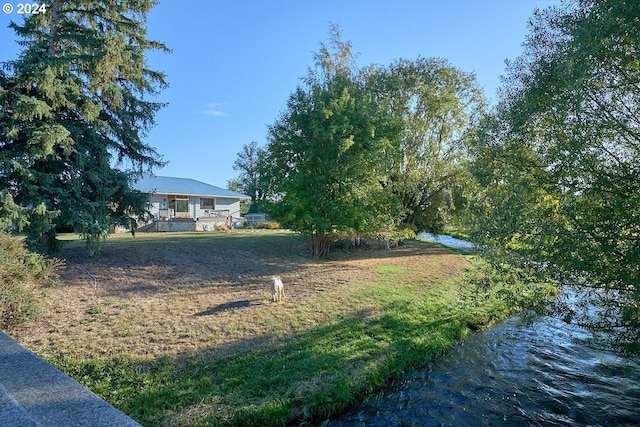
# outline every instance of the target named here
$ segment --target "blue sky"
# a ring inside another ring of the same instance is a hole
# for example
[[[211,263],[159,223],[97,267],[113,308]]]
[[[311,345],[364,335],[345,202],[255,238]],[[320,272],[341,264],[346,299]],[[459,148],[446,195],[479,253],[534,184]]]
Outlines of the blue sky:
[[[528,31],[527,22],[536,7],[545,8],[559,3],[551,0],[211,0],[162,0],[149,16],[148,26],[149,38],[164,42],[173,52],[169,54],[149,54],[150,68],[165,72],[170,86],[157,99],[170,104],[156,115],[157,125],[148,133],[147,140],[170,164],[154,172],[158,175],[192,178],[222,187],[238,173],[231,167],[243,145],[255,140],[261,144],[266,142],[267,126],[273,123],[286,106],[287,99],[305,75],[321,42],[327,42],[329,23],[340,24],[344,40],[349,40],[361,66],[372,64],[387,65],[400,58],[440,57],[466,72],[474,72],[487,97],[493,99],[503,73],[505,59],[513,59],[522,52],[521,46]],[[15,12],[9,15],[0,14],[0,62],[15,58],[19,49],[13,33],[6,28],[10,19],[21,19]],[[7,0],[15,6],[18,0]]]

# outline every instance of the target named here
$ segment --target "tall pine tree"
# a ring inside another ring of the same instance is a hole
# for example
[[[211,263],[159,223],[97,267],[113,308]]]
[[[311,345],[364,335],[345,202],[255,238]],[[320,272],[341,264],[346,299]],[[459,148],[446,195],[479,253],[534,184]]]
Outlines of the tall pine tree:
[[[21,39],[22,51],[17,59],[3,64],[4,71],[0,73],[0,193],[0,215],[23,216],[30,248],[49,253],[57,248],[55,225],[72,228],[84,236],[92,249],[114,224],[129,224],[135,217],[145,212],[145,195],[130,189],[130,179],[163,163],[158,153],[144,141],[146,133],[154,123],[154,114],[163,104],[154,101],[153,96],[166,85],[163,74],[146,68],[145,51],[157,49],[167,51],[163,44],[147,39],[145,26],[147,14],[156,2],[152,0],[97,1],[53,0],[45,12],[27,17],[22,24],[12,22],[10,25]]]

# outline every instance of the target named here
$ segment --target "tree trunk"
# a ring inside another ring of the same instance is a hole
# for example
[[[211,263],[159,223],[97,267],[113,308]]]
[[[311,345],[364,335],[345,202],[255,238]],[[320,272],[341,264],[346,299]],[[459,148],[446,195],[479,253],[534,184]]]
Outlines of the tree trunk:
[[[330,234],[322,233],[316,233],[314,232],[311,236],[311,253],[313,258],[320,258],[324,257],[328,254],[331,247],[332,240]]]

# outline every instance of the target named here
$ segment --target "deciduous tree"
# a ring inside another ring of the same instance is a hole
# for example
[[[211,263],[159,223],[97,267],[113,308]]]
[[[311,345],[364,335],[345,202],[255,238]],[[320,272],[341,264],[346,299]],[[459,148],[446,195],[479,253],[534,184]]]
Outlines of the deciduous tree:
[[[276,198],[275,213],[282,223],[310,237],[313,256],[324,256],[336,234],[370,232],[393,228],[398,208],[380,185],[384,168],[382,162],[384,152],[390,148],[389,141],[396,131],[373,98],[355,69],[350,44],[341,40],[339,29],[333,26],[330,46],[322,45],[315,58],[315,68],[309,70],[308,76],[290,97],[285,112],[269,129],[268,154],[264,165]]]
[[[477,125],[478,118],[484,109],[485,101],[473,74],[463,72],[442,59],[420,58],[416,60],[399,60],[387,67],[373,67],[369,69],[369,87],[375,94],[378,103],[386,108],[394,121],[401,124],[401,133],[392,141],[392,149],[386,151],[386,177],[380,183],[402,203],[401,222],[417,231],[441,232],[445,224],[447,213],[453,209],[453,192],[460,188],[461,164],[465,146],[464,141]]]
[[[261,174],[262,166],[266,152],[264,148],[260,147],[256,141],[253,141],[249,144],[243,145],[242,151],[237,154],[237,158],[233,165],[233,170],[240,171],[240,175],[235,179],[235,191],[240,191],[250,196],[252,208],[256,207],[258,202],[262,201],[267,197],[268,189]]]
[[[615,336],[628,350],[640,351],[640,154],[640,56],[640,5],[637,1],[581,0],[536,12],[523,55],[510,65],[499,104],[472,147],[476,159],[471,169],[479,184],[475,194],[476,237],[499,248],[516,250],[527,259],[538,261],[546,274],[581,286],[582,293],[602,308],[599,320],[576,316],[575,307],[565,307],[565,314],[586,323],[618,332]]]

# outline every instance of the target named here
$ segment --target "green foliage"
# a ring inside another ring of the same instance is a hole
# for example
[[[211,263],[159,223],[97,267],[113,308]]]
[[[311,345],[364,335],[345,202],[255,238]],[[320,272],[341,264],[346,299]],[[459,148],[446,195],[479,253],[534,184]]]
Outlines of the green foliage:
[[[349,44],[341,41],[339,31],[334,28],[331,50],[324,45],[316,57],[317,69],[309,73],[304,87],[298,87],[289,99],[286,112],[269,128],[268,153],[263,164],[263,173],[276,199],[272,212],[285,226],[311,237],[312,255],[326,256],[335,234],[360,233],[389,229],[394,226],[395,211],[393,201],[380,185],[381,173],[380,154],[390,147],[389,141],[397,132],[353,70]]]
[[[557,284],[545,280],[540,268],[533,263],[517,262],[511,258],[518,256],[513,253],[491,249],[485,252],[482,257],[467,273],[465,281],[461,285],[461,302],[468,312],[469,319],[467,324],[473,331],[504,318],[505,314],[514,314],[529,310],[540,312],[545,311],[551,299],[559,294],[560,290]]]
[[[250,196],[252,205],[255,205],[257,201],[264,200],[268,194],[268,189],[261,174],[262,163],[266,154],[265,150],[257,145],[257,141],[253,141],[249,144],[243,145],[242,151],[238,153],[237,158],[233,165],[233,169],[241,172],[234,182],[235,191],[239,191]]]
[[[198,426],[249,425],[317,425],[324,420],[339,413],[366,396],[372,396],[391,381],[400,379],[404,372],[425,364],[443,354],[468,333],[467,323],[481,326],[488,308],[496,318],[498,311],[484,301],[480,301],[472,313],[467,312],[468,308],[459,304],[456,285],[448,282],[408,285],[406,280],[412,269],[408,267],[404,270],[396,268],[382,269],[379,275],[367,285],[355,289],[345,288],[348,300],[361,310],[367,307],[367,314],[345,311],[327,323],[286,339],[223,354],[200,353],[178,358],[164,357],[151,361],[121,355],[106,359],[75,358],[68,353],[54,357],[53,363],[144,425],[164,424]],[[291,313],[293,321],[304,315],[303,311]]]
[[[313,256],[325,256],[334,243],[346,235],[377,233],[388,236],[389,240],[415,235],[416,231],[440,232],[456,207],[463,185],[461,161],[465,153],[464,141],[473,133],[480,113],[484,110],[484,99],[473,77],[438,59],[400,60],[388,67],[372,66],[363,70],[356,69],[350,43],[341,40],[339,27],[332,26],[330,45],[323,44],[315,57],[315,66],[289,99],[287,109],[270,129],[266,156],[259,162],[246,162],[256,150],[256,146],[246,146],[238,161],[241,165],[261,163],[260,176],[273,203],[264,207],[285,225],[310,237]]]
[[[95,305],[91,307],[89,308],[91,309],[87,310],[87,314],[91,315],[95,315],[99,314],[103,312],[103,308],[102,307],[98,305]]]
[[[367,71],[370,90],[374,92],[378,103],[388,110],[393,120],[401,125],[402,130],[398,136],[391,141],[392,147],[384,155],[385,175],[381,184],[401,202],[400,221],[415,231],[442,232],[449,213],[455,210],[455,194],[463,186],[461,162],[465,151],[464,141],[476,126],[479,116],[484,110],[485,101],[473,74],[465,73],[441,59],[420,58],[414,61],[399,60],[387,67],[372,67]]]
[[[244,227],[249,228],[256,229],[277,230],[282,229],[282,226],[276,221],[269,221],[265,222],[258,222],[253,225],[247,221],[244,225]]]
[[[500,102],[471,145],[473,160],[469,169],[478,185],[469,192],[471,219],[474,239],[504,249],[517,250],[525,259],[539,261],[549,276],[570,283],[584,284],[583,295],[603,307],[603,315],[599,320],[582,316],[577,321],[596,327],[621,331],[619,344],[630,345],[640,337],[638,317],[624,314],[637,312],[639,300],[640,266],[640,162],[640,118],[637,113],[640,102],[640,59],[636,53],[640,42],[640,4],[630,1],[584,0],[537,12],[532,21],[532,28],[522,56],[510,64]]]
[[[44,203],[40,203],[38,206],[28,211],[28,216],[27,237],[25,241],[27,245],[31,250],[35,250],[46,253],[53,253],[59,249],[59,243],[55,238],[55,219],[59,216],[59,211],[49,211]]]
[[[14,228],[14,227],[21,231],[28,223],[27,218],[27,209],[19,206],[14,202],[10,194],[3,189],[0,193],[0,230],[6,230]]]
[[[154,113],[163,105],[146,100],[165,85],[163,75],[146,68],[144,53],[151,49],[167,50],[163,45],[146,39],[144,22],[155,1],[131,1],[117,2],[53,1],[45,14],[30,15],[22,24],[14,23],[10,25],[22,40],[23,49],[17,59],[3,64],[8,73],[0,72],[0,185],[11,200],[2,205],[14,204],[28,210],[22,223],[29,235],[27,242],[30,248],[44,252],[56,250],[55,224],[83,233],[91,248],[115,224],[130,223],[130,218],[144,213],[146,202],[145,196],[130,189],[129,182],[133,176],[161,163],[155,150],[142,141],[153,122]],[[2,211],[4,223],[16,219]]]
[[[37,289],[43,285],[54,283],[56,278],[54,261],[37,254],[27,251],[22,241],[5,232],[0,231],[0,328],[8,328],[24,322],[38,314],[39,310],[37,303],[38,296]]]

